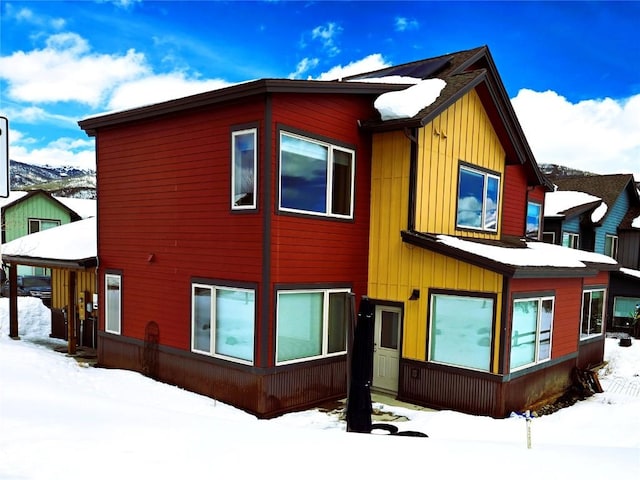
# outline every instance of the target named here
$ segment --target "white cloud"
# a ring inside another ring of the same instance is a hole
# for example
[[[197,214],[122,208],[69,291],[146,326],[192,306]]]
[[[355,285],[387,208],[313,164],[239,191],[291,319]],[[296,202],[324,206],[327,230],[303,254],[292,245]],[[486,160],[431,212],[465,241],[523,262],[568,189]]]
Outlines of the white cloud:
[[[114,91],[107,106],[112,110],[122,110],[161,102],[208,91],[226,87],[232,84],[220,79],[204,80],[190,79],[180,72],[175,72],[170,74],[151,76],[121,84]]]
[[[315,68],[319,63],[319,58],[310,58],[306,57],[300,61],[297,66],[295,72],[289,74],[289,79],[295,79],[300,77],[311,69]]]
[[[31,24],[43,28],[52,28],[56,30],[62,29],[66,24],[66,20],[59,17],[51,17],[44,15],[34,13],[31,9],[24,7],[16,8],[12,3],[7,3],[5,7],[5,13],[8,18],[13,18],[18,22]]]
[[[124,55],[93,54],[87,41],[76,33],[60,33],[48,37],[45,48],[28,52],[18,51],[7,57],[0,57],[0,76],[6,80],[9,86],[5,95],[17,101],[30,102],[53,102],[72,101],[96,107],[112,87],[123,82],[132,80],[149,73],[149,68],[146,64],[144,55],[131,50]]]
[[[36,165],[69,166],[86,169],[95,169],[95,146],[93,137],[84,139],[63,137],[55,140],[41,147],[34,147],[35,140],[27,136],[16,130],[12,130],[10,137],[10,158],[17,161]]]
[[[633,173],[636,179],[640,181],[640,94],[619,101],[609,98],[582,101],[573,103],[553,91],[538,92],[523,88],[511,101],[529,143],[538,163],[552,163],[600,174],[623,173]]]
[[[343,30],[340,26],[333,22],[329,22],[325,25],[315,27],[312,31],[312,39],[319,39],[330,56],[334,56],[341,52],[335,43],[335,37]]]
[[[352,62],[345,66],[339,65],[332,68],[328,71],[321,74],[317,77],[317,80],[335,80],[354,75],[378,70],[390,66],[389,62],[386,62],[381,54],[376,53],[359,60]]]
[[[396,17],[395,22],[395,30],[400,32],[408,30],[414,30],[419,28],[419,22],[414,19],[409,19],[405,17]]]

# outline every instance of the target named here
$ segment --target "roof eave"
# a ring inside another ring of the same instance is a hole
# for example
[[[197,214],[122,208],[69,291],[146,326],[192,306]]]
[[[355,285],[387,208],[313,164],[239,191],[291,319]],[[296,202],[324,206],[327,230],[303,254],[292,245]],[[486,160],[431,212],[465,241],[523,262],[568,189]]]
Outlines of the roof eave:
[[[79,121],[78,125],[90,136],[95,136],[98,128],[106,127],[128,122],[137,121],[187,110],[269,93],[310,93],[376,95],[389,91],[406,88],[406,85],[371,82],[315,81],[305,80],[265,79],[251,81],[189,96],[121,111],[94,116]]]
[[[50,268],[75,269],[80,269],[95,268],[98,264],[97,257],[91,257],[80,259],[67,260],[59,259],[45,258],[3,254],[2,259],[3,263],[9,265],[20,265],[41,267]]]

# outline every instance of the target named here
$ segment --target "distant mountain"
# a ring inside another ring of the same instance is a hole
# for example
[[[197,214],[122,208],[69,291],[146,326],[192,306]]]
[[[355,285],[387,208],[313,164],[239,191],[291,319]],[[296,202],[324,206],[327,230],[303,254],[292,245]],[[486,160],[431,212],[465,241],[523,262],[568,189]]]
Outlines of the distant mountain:
[[[66,166],[61,167],[45,166],[39,166],[10,160],[9,174],[10,178],[10,187],[11,191],[41,189],[57,196],[76,198],[96,199],[96,174],[94,170],[88,169],[82,169]]]
[[[564,166],[555,164],[538,164],[543,173],[552,181],[558,178],[563,178],[569,176],[585,176],[598,175],[593,173]]]

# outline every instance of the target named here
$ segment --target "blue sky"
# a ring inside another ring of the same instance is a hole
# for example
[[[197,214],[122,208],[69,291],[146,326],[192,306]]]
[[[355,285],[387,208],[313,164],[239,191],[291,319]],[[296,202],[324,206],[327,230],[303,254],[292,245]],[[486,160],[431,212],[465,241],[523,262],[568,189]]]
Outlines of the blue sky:
[[[640,19],[640,2],[557,2],[359,1],[347,2],[309,1],[203,1],[89,0],[72,2],[0,0],[0,115],[10,118],[10,158],[28,163],[95,167],[94,142],[79,129],[76,121],[98,113],[129,108],[259,78],[329,79],[487,44],[539,163],[558,163],[599,173],[634,173],[640,181],[640,45],[636,32]]]

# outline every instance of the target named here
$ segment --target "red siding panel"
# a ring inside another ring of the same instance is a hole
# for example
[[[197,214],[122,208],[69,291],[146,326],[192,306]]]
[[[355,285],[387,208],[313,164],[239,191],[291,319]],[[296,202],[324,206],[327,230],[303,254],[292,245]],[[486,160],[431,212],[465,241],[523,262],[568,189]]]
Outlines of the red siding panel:
[[[524,236],[525,232],[527,195],[527,182],[526,175],[522,166],[518,165],[507,165],[505,173],[504,186],[504,194],[502,220],[502,231],[503,235],[518,236]]]

